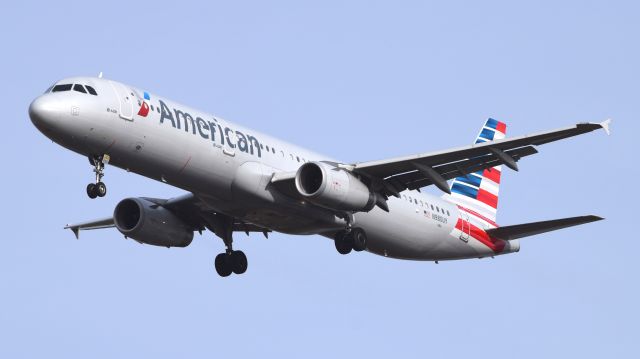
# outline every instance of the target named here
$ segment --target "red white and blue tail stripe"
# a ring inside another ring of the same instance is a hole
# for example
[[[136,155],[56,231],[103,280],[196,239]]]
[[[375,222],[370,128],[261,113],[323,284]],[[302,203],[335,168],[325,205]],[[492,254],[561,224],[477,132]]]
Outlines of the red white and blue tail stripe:
[[[495,221],[498,202],[498,197],[501,172],[501,166],[497,166],[492,168],[479,171],[455,178],[451,185],[451,195],[449,199],[461,206],[476,212],[488,219]],[[506,124],[502,122],[490,118],[486,122],[476,139],[475,144],[496,140],[503,139],[506,133]]]

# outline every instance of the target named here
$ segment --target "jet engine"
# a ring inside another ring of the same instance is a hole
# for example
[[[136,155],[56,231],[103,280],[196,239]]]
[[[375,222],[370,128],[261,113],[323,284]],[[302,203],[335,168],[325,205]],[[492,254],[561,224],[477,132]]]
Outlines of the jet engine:
[[[295,182],[298,192],[310,202],[320,206],[334,210],[355,211],[370,211],[376,205],[375,195],[363,182],[351,173],[345,170],[323,162],[309,162],[302,165],[296,173]]]
[[[116,228],[124,235],[146,244],[167,247],[186,247],[193,241],[193,229],[169,210],[157,204],[143,198],[127,198],[118,203],[114,211],[113,217]]]

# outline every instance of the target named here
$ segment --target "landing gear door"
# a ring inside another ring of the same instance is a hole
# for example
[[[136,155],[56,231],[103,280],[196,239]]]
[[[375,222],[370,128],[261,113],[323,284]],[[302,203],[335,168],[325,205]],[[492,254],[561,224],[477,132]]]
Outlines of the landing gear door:
[[[133,107],[134,97],[129,90],[125,86],[121,84],[116,82],[110,81],[110,83],[115,92],[117,98],[119,102],[119,116],[124,119],[129,121],[133,121]]]
[[[466,213],[461,211],[460,215],[461,215],[462,224],[461,228],[460,239],[461,240],[466,243],[469,239],[470,234],[470,230],[469,215]]]

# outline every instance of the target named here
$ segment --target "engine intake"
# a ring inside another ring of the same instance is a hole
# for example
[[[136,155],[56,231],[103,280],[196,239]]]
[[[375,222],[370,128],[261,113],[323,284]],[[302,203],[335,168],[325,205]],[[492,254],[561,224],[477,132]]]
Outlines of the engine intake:
[[[143,198],[127,198],[118,203],[114,211],[114,222],[117,229],[124,235],[140,242],[152,245],[168,247],[186,247],[193,241],[193,229],[169,210],[161,206]]]
[[[345,170],[323,162],[309,162],[302,165],[296,173],[295,182],[297,190],[300,194],[311,202],[320,206],[334,210],[355,211],[370,211],[376,205],[375,196],[364,183],[351,173]]]

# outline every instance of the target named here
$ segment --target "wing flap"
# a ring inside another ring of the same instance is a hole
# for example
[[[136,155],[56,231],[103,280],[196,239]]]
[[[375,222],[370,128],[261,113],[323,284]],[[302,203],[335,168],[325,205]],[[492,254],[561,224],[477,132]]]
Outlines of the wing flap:
[[[486,230],[486,233],[493,238],[505,240],[511,240],[535,235],[548,232],[579,225],[593,222],[605,219],[594,215],[589,215],[585,216],[574,217],[536,222],[508,226],[504,226]]]

